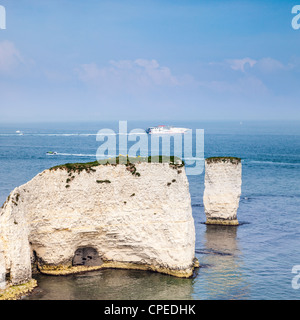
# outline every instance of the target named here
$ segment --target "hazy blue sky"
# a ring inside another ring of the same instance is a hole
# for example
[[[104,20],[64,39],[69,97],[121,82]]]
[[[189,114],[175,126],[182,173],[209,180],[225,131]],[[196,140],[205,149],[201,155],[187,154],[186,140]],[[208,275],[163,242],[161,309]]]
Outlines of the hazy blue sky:
[[[300,30],[295,30],[291,27],[292,7],[300,2],[285,0],[279,1],[179,0],[0,0],[0,4],[6,8],[7,30],[0,30],[0,122],[25,121],[50,121],[144,120],[148,119],[179,120],[232,119],[236,120],[259,119],[300,119]]]

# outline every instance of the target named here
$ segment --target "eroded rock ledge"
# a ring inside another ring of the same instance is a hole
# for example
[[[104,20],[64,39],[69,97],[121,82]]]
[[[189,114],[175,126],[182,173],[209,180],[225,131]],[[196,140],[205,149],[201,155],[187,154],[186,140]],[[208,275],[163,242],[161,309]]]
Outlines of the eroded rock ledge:
[[[125,268],[157,271],[179,277],[191,277],[194,267],[195,233],[188,182],[183,166],[179,163],[154,163],[142,162],[140,158],[136,163],[114,164],[95,163],[83,164],[70,164],[54,167],[39,174],[29,182],[15,189],[0,210],[0,253],[4,258],[0,263],[0,279],[6,278],[4,285],[18,285],[32,280],[32,263],[37,262],[40,271],[49,274],[65,274],[103,268]]]

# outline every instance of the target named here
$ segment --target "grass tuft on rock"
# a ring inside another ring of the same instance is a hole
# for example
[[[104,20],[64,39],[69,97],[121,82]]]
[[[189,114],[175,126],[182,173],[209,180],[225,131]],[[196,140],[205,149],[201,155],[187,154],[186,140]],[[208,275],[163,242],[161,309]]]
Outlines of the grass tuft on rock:
[[[101,183],[111,183],[111,181],[106,179],[107,180],[96,180],[96,182],[100,184]]]
[[[210,157],[205,159],[205,160],[207,164],[216,163],[224,163],[229,162],[233,164],[239,164],[241,162],[241,158],[236,157],[232,157],[221,156],[217,157]]]
[[[171,167],[178,168],[184,166],[184,162],[180,158],[173,156],[161,156],[135,157],[121,156],[121,155],[115,158],[107,159],[92,162],[82,163],[68,163],[52,167],[48,170],[57,170],[59,169],[66,170],[69,174],[70,177],[73,171],[79,173],[85,171],[88,173],[97,171],[94,168],[100,165],[115,165],[122,164],[127,166],[129,170],[136,176],[140,176],[140,174],[136,173],[135,169],[134,164],[139,163],[169,163]]]

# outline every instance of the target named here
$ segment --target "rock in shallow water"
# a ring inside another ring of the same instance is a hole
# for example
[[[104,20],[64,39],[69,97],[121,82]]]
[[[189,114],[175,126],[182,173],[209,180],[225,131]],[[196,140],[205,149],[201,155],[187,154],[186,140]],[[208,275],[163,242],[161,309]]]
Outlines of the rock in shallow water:
[[[241,193],[242,175],[242,170],[241,159],[230,157],[216,157],[212,158],[205,159],[205,186],[203,199],[206,218],[206,223],[209,224],[234,225],[238,225],[237,213]]]

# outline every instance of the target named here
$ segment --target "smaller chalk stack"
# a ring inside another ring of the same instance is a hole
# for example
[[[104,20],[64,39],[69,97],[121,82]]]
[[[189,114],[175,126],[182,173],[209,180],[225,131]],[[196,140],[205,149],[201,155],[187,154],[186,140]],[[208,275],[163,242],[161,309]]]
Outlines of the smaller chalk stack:
[[[230,157],[212,157],[205,160],[205,186],[203,199],[206,218],[206,224],[225,225],[238,225],[237,213],[241,193],[242,175],[242,167],[240,158]]]

